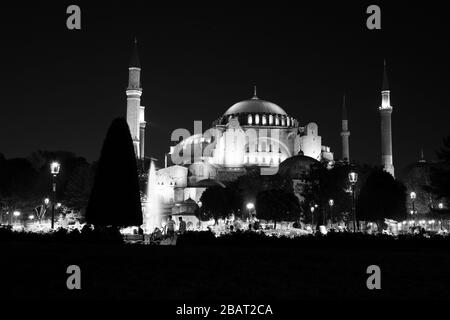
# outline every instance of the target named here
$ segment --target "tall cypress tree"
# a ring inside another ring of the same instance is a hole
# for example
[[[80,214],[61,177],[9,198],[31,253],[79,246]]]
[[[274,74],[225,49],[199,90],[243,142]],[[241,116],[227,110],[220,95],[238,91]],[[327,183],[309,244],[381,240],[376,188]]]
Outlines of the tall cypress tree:
[[[112,226],[116,227],[137,226],[142,224],[142,215],[136,159],[132,140],[127,122],[123,117],[113,120],[103,144],[94,182],[86,213],[86,219],[88,223],[97,226]]]

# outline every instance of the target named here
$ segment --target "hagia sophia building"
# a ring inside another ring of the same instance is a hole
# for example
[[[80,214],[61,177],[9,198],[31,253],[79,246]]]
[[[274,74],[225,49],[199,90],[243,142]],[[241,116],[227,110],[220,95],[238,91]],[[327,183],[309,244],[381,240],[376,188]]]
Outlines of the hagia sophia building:
[[[156,172],[159,197],[173,215],[182,215],[189,221],[200,199],[202,193],[207,187],[217,185],[224,186],[227,181],[231,181],[246,173],[248,169],[258,167],[262,174],[273,174],[280,170],[291,170],[318,162],[331,169],[336,160],[333,152],[324,142],[319,133],[319,126],[314,122],[302,124],[277,104],[258,98],[256,86],[252,96],[231,106],[213,122],[211,128],[204,133],[197,133],[179,140],[170,149],[166,156],[163,167]],[[137,159],[145,159],[144,139],[146,125],[145,116],[145,107],[141,105],[142,90],[140,79],[141,66],[139,61],[137,44],[135,40],[129,68],[129,78],[127,90],[127,118]],[[383,168],[394,176],[392,149],[391,114],[390,95],[385,65],[382,90],[382,102],[380,107],[382,148],[381,159]],[[350,162],[349,138],[350,134],[344,97],[341,135],[342,143],[341,161]]]

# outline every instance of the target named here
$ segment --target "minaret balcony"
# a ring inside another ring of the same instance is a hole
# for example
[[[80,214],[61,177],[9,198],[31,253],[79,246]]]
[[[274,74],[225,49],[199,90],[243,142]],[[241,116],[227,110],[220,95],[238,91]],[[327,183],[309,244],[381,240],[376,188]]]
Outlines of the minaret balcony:
[[[142,94],[142,89],[140,88],[129,88],[126,90],[126,94],[129,95],[134,95],[141,96]]]

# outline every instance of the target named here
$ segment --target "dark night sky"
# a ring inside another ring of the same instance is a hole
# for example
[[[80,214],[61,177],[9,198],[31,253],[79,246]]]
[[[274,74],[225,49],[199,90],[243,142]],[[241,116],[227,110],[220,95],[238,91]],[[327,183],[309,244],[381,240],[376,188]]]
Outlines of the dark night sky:
[[[394,108],[393,125],[394,164],[399,171],[407,164],[418,159],[422,144],[427,158],[432,159],[444,136],[449,134],[449,41],[446,11],[441,5],[414,5],[409,2],[378,3],[382,11],[382,31],[371,31],[365,28],[367,3],[353,4],[341,1],[333,5],[264,7],[255,4],[246,8],[232,3],[222,7],[181,7],[174,4],[165,8],[135,5],[129,3],[96,5],[79,3],[82,13],[82,31],[66,30],[66,7],[71,3],[39,5],[3,8],[0,22],[2,43],[1,76],[0,151],[8,158],[25,156],[38,149],[72,151],[92,161],[98,157],[105,134],[111,120],[126,113],[127,70],[132,39],[138,36],[143,74],[143,103],[147,108],[148,125],[146,151],[161,160],[169,145],[171,132],[176,128],[186,128],[193,131],[193,120],[204,120],[204,128],[234,103],[251,97],[253,84],[258,85],[258,96],[279,105],[303,124],[316,121],[325,145],[330,145],[336,156],[340,156],[340,123],[342,94],[346,92],[349,112],[351,158],[362,163],[378,164],[380,160],[379,106],[383,58],[387,59],[391,89],[391,101]]]

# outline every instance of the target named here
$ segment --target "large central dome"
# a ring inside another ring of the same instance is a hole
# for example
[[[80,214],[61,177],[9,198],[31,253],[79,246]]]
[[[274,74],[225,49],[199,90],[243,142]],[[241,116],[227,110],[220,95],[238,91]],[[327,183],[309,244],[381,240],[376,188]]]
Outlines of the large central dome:
[[[224,114],[225,116],[246,113],[255,113],[268,114],[287,115],[287,113],[279,106],[271,102],[259,99],[256,95],[251,99],[242,101],[235,104],[228,109]]]

